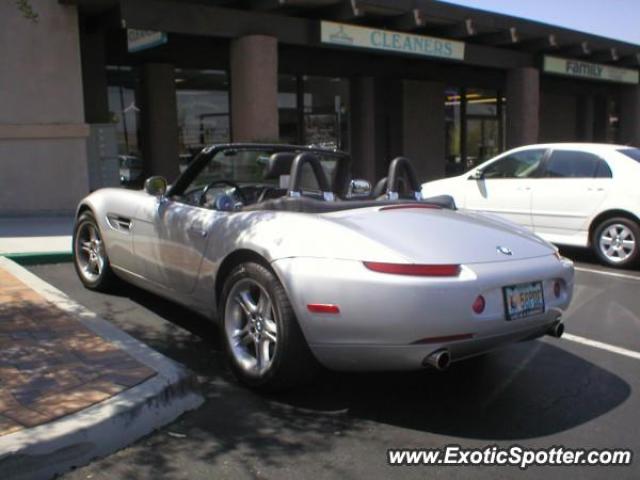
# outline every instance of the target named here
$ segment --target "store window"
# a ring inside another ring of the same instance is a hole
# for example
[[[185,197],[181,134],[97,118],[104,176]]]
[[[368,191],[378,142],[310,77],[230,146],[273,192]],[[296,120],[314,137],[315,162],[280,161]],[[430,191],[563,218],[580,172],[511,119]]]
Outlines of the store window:
[[[461,173],[466,169],[462,159],[462,144],[461,140],[462,136],[462,112],[461,89],[453,87],[448,87],[445,91],[445,139],[446,165],[446,171],[447,177]]]
[[[326,77],[302,76],[304,122],[303,129],[303,140],[305,144],[320,145],[347,151],[349,150],[349,83],[347,79]]]
[[[315,145],[349,151],[349,85],[348,80],[339,78],[308,76],[296,76],[280,75],[279,80],[278,100],[280,141],[284,143]]]
[[[460,174],[477,165],[497,155],[505,149],[505,137],[504,133],[505,115],[505,100],[499,91],[470,88],[449,87],[445,91],[445,144],[447,161],[446,172],[448,176]]]
[[[607,126],[606,139],[607,143],[616,143],[619,136],[619,118],[620,116],[619,111],[620,107],[619,102],[617,97],[612,96],[608,99],[607,116]]]
[[[140,188],[143,180],[143,166],[139,143],[139,129],[140,111],[136,102],[136,91],[138,78],[134,69],[124,66],[107,66],[107,79],[108,85],[107,90],[109,114],[111,121],[115,127],[115,136],[117,145],[119,177],[121,186],[132,188]]]
[[[301,143],[301,137],[302,133],[300,115],[298,109],[298,100],[299,78],[292,75],[280,75],[278,79],[278,105],[280,142],[290,144],[296,144]]]
[[[495,156],[503,150],[501,135],[500,108],[500,100],[498,92],[478,89],[468,89],[466,95],[467,105],[466,109],[467,133],[467,156],[466,161],[468,167],[473,167]]]
[[[135,93],[137,81],[137,77],[132,67],[107,66],[108,93],[108,100],[109,112],[112,122],[115,126],[118,146],[118,151],[119,155],[139,156],[138,126],[139,124],[139,109],[136,103],[136,98]]]
[[[180,169],[182,172],[201,149],[210,144],[231,142],[230,132],[229,81],[226,71],[215,70],[187,70],[177,69],[175,75],[178,124],[179,152]]]

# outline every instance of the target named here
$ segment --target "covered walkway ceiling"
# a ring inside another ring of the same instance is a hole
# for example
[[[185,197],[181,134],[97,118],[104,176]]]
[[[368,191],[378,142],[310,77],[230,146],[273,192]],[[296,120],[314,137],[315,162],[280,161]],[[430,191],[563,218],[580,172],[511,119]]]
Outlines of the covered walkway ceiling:
[[[137,16],[133,13],[144,7],[149,18],[147,24],[159,23],[158,12],[168,12],[189,6],[220,7],[206,10],[214,17],[222,10],[242,11],[242,18],[254,20],[250,24],[258,30],[267,23],[282,29],[285,40],[297,26],[291,22],[279,23],[279,19],[329,20],[425,34],[461,40],[473,45],[497,47],[525,53],[547,53],[622,66],[640,67],[640,46],[624,42],[524,19],[451,4],[434,0],[119,0],[58,0],[62,3],[77,4],[84,14],[115,17],[114,11],[122,13],[124,19]],[[309,23],[303,22],[298,25],[300,32]],[[153,4],[163,7],[158,10]]]

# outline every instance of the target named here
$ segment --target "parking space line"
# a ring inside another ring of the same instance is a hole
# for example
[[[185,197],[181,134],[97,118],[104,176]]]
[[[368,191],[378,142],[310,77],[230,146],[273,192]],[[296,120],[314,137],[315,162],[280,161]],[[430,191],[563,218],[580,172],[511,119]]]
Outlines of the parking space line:
[[[576,271],[579,271],[600,274],[620,278],[629,279],[633,280],[640,281],[640,276],[636,276],[632,275],[619,273],[604,271],[600,270],[581,267],[574,267]]]
[[[574,335],[566,333],[560,338],[567,340],[600,349],[635,359],[640,361],[640,352],[630,350],[605,343]]]

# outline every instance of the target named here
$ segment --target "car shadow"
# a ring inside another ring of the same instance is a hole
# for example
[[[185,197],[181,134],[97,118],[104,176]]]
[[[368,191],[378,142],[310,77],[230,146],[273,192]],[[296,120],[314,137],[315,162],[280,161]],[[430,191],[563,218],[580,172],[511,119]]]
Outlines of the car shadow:
[[[518,343],[484,356],[454,364],[446,373],[429,370],[413,372],[373,373],[342,373],[325,371],[308,386],[279,394],[257,396],[268,403],[275,402],[305,412],[314,412],[319,415],[345,415],[352,419],[364,419],[410,429],[457,437],[493,440],[526,439],[558,433],[585,423],[604,414],[624,402],[631,394],[631,387],[620,377],[562,348],[562,340],[550,339]],[[214,377],[234,382],[220,354],[220,337],[214,324],[181,307],[139,289],[127,289],[129,298],[194,335],[194,341],[186,343],[170,339],[144,339],[144,332],[135,335],[153,344],[158,343],[163,353],[185,364],[208,379]],[[209,361],[203,365],[193,362],[194,348],[208,349]]]
[[[560,246],[559,249],[561,254],[575,262],[585,264],[584,266],[591,268],[594,268],[615,273],[627,273],[640,272],[640,267],[634,265],[624,268],[614,268],[603,264],[591,249],[565,246]]]
[[[277,394],[255,394],[237,385],[225,364],[221,351],[221,338],[213,322],[169,301],[135,287],[124,286],[110,295],[127,298],[165,320],[163,327],[145,328],[145,324],[132,324],[126,316],[112,314],[103,306],[98,313],[142,341],[194,371],[201,379],[203,391],[208,400],[200,409],[188,415],[199,420],[188,422],[217,436],[231,435],[241,441],[244,435],[255,435],[254,425],[244,425],[237,418],[239,408],[249,416],[266,415],[265,424],[272,423],[286,429],[338,429],[346,432],[359,430],[362,419],[421,432],[468,439],[505,440],[527,439],[559,433],[586,423],[605,414],[623,403],[631,394],[631,386],[618,376],[562,348],[562,340],[547,338],[512,345],[487,355],[453,364],[447,372],[424,370],[415,372],[355,373],[323,372],[307,386]],[[226,424],[228,418],[236,419],[232,426]],[[103,304],[113,302],[105,297]]]
[[[488,355],[453,364],[446,373],[429,370],[407,373],[330,374],[324,376],[323,380],[303,390],[277,395],[279,401],[301,408],[322,411],[347,411],[349,416],[420,431],[470,439],[501,440],[527,439],[558,433],[588,422],[608,412],[622,403],[630,396],[631,387],[620,377],[555,345],[540,340],[512,345]]]

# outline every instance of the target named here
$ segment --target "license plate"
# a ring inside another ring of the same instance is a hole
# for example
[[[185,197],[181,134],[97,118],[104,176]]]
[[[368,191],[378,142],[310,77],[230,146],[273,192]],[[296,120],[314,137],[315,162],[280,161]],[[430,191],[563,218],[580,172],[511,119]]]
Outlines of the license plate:
[[[522,284],[504,287],[503,290],[505,302],[507,320],[512,320],[519,319],[538,314],[544,313],[544,300],[542,282],[534,282],[530,283]]]

